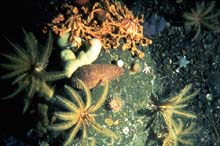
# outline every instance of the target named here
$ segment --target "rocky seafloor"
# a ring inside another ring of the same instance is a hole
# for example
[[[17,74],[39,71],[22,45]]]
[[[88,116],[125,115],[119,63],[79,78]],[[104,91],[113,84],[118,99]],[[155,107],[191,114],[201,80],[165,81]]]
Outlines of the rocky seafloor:
[[[154,42],[147,47],[137,47],[145,53],[145,58],[132,57],[129,51],[122,51],[119,49],[112,49],[109,53],[101,52],[99,58],[93,63],[104,64],[110,64],[118,60],[123,60],[125,73],[116,80],[111,81],[107,100],[114,97],[120,98],[123,102],[123,108],[118,112],[113,112],[103,105],[97,112],[97,122],[118,134],[120,138],[114,141],[107,137],[92,130],[88,130],[88,139],[91,140],[95,135],[96,139],[96,145],[101,146],[113,145],[118,146],[135,146],[162,145],[163,140],[160,136],[161,131],[166,130],[163,118],[158,113],[151,115],[148,109],[152,102],[150,98],[155,97],[159,100],[163,100],[178,93],[187,84],[192,83],[192,90],[200,89],[198,95],[192,99],[187,108],[187,110],[197,115],[197,119],[184,119],[186,125],[193,121],[199,129],[199,132],[184,138],[192,141],[193,145],[210,146],[216,146],[220,145],[220,85],[220,37],[218,32],[203,29],[198,37],[195,41],[191,41],[195,33],[195,29],[187,28],[184,24],[183,13],[195,7],[196,3],[201,2],[195,0],[191,1],[185,0],[180,1],[176,0],[169,1],[165,0],[131,1],[121,0],[136,16],[144,13],[145,17],[144,30],[144,34]],[[0,125],[0,145],[12,146],[15,145],[21,146],[36,145],[50,145],[61,144],[65,136],[59,133],[50,133],[46,130],[38,127],[40,117],[37,112],[37,104],[32,106],[30,111],[26,114],[22,116],[23,102],[23,98],[24,94],[20,93],[19,96],[10,100],[4,100],[0,101],[0,112],[1,116]],[[22,28],[33,32],[43,42],[45,36],[41,32],[41,27],[57,13],[60,3],[59,1],[53,1],[47,2],[41,0],[33,2],[27,1],[12,6],[9,1],[3,6],[7,7],[7,11],[2,13],[4,18],[2,22],[4,26],[1,27],[1,53],[10,52],[10,46],[4,37],[17,42],[22,42],[23,39]],[[50,69],[62,69],[62,65],[59,60],[59,49],[55,49],[50,58]],[[12,92],[11,81],[7,80],[1,80],[1,97],[5,96]],[[95,101],[101,95],[102,87],[97,87],[91,91]],[[61,93],[63,85],[69,82],[65,80],[63,81],[57,81],[56,88]],[[140,65],[140,70],[132,74],[131,68],[134,63]],[[73,142],[76,145],[80,145],[80,133]],[[217,1],[215,8],[218,12],[220,8]],[[1,69],[1,75],[8,71]],[[43,100],[35,101],[46,104]],[[155,116],[155,123],[151,122]]]

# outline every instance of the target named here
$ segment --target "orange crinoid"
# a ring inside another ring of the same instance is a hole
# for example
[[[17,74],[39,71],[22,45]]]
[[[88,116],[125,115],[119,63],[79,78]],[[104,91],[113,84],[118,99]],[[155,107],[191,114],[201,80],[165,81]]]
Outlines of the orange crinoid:
[[[58,14],[58,16],[54,18],[50,24],[48,24],[54,32],[62,37],[65,33],[69,33],[68,41],[72,43],[74,47],[75,46],[79,48],[81,45],[81,41],[82,39],[87,41],[92,38],[96,38],[101,40],[104,49],[107,51],[111,48],[117,48],[121,46],[122,50],[129,50],[133,56],[136,55],[140,58],[144,58],[144,52],[140,50],[136,47],[137,44],[142,46],[146,46],[152,43],[153,41],[143,36],[143,25],[142,27],[143,20],[143,14],[140,19],[134,15],[126,6],[122,6],[120,2],[110,2],[107,0],[102,0],[101,2],[97,2],[91,7],[87,6],[83,6],[79,8],[75,6],[70,5],[66,4],[63,7],[67,13],[63,14]]]

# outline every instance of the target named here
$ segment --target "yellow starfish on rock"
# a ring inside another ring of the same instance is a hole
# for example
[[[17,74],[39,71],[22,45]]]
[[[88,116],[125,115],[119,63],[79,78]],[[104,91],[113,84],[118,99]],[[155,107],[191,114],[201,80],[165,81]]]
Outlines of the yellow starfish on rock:
[[[88,126],[90,126],[98,132],[114,139],[117,139],[117,135],[112,131],[108,129],[104,128],[99,124],[96,121],[94,112],[96,112],[103,104],[105,100],[108,93],[109,84],[107,82],[105,83],[103,91],[98,101],[94,104],[92,104],[92,100],[91,93],[88,87],[82,81],[78,79],[77,81],[82,87],[84,91],[86,96],[85,100],[85,104],[84,102],[80,96],[74,89],[69,86],[65,85],[65,90],[67,94],[70,98],[71,100],[65,98],[60,96],[56,96],[57,101],[67,109],[69,111],[61,112],[55,112],[54,114],[56,118],[61,120],[65,122],[63,122],[54,124],[50,126],[49,125],[49,129],[56,130],[65,130],[70,129],[70,132],[68,137],[65,141],[63,145],[66,146],[66,145],[70,145],[80,128],[82,128],[82,146],[86,145],[87,134],[87,130]]]

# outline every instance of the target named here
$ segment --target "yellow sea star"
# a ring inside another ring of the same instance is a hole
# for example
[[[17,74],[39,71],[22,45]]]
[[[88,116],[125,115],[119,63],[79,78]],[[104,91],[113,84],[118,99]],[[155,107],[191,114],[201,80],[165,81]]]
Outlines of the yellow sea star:
[[[63,145],[65,146],[70,144],[73,140],[80,128],[82,128],[82,146],[86,145],[87,133],[87,127],[90,126],[98,132],[114,139],[117,139],[117,135],[109,129],[103,128],[100,124],[96,123],[94,111],[95,113],[103,104],[105,100],[108,93],[108,89],[109,87],[108,83],[105,83],[103,91],[98,101],[94,104],[92,104],[92,100],[91,93],[87,86],[82,81],[78,79],[79,85],[80,83],[86,95],[85,104],[79,94],[72,88],[66,85],[65,86],[66,93],[70,96],[71,100],[75,100],[76,104],[73,102],[65,98],[60,96],[56,96],[57,101],[67,109],[69,111],[61,112],[55,112],[55,117],[61,120],[65,122],[63,122],[54,124],[50,126],[49,125],[49,129],[56,130],[65,130],[70,129],[70,133]]]

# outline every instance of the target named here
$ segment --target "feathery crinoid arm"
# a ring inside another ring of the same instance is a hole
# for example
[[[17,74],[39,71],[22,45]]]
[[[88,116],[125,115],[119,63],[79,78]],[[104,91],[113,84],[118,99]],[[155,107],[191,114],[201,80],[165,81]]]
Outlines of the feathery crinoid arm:
[[[32,32],[26,32],[23,28],[23,31],[25,35],[24,41],[26,45],[27,50],[30,55],[30,59],[31,59],[33,63],[39,61],[37,60],[38,58],[38,54],[39,56],[38,49],[38,42],[36,38],[35,37]]]
[[[56,98],[59,104],[60,104],[67,109],[74,112],[78,112],[76,111],[78,110],[76,105],[74,103],[67,99],[59,95],[57,95]]]
[[[12,71],[21,69],[22,67],[25,72],[25,68],[27,68],[22,65],[24,64],[12,63],[1,63],[0,66],[5,69]],[[17,61],[19,61],[18,59]]]
[[[39,63],[44,64],[42,65],[47,65],[49,60],[49,58],[52,52],[53,46],[53,39],[51,31],[49,31],[49,34],[48,39],[46,44],[42,49],[41,47],[41,52],[39,56]]]
[[[12,72],[10,72],[6,74],[1,76],[2,79],[6,79],[11,78],[22,75],[23,74],[29,70],[31,69],[31,64],[27,61],[25,60],[27,59],[23,59],[22,56],[18,56],[17,54],[11,55],[3,54],[1,55],[7,59],[7,63],[2,63],[0,64],[2,68],[4,68],[11,71]]]
[[[108,93],[109,87],[109,83],[107,82],[104,83],[104,88],[102,93],[98,101],[92,106],[91,107],[89,110],[90,113],[92,113],[99,109],[103,104],[105,101]]]
[[[189,118],[195,118],[197,117],[193,114],[184,110],[183,109],[183,108],[188,106],[186,102],[193,98],[194,97],[198,94],[199,90],[197,90],[191,94],[187,96],[184,96],[188,93],[192,86],[190,83],[189,85],[185,85],[187,86],[181,90],[180,93],[172,98],[168,99],[168,101],[165,101],[167,102],[161,104],[160,107],[160,108],[164,115],[171,115],[171,117],[174,113],[175,114]]]
[[[181,143],[185,145],[193,145],[192,138],[191,140],[190,136],[196,133],[198,133],[199,129],[195,129],[195,123],[191,123],[188,127],[185,126],[182,119],[178,118],[177,121],[173,121],[171,127],[168,126],[168,132],[163,141],[163,145],[161,146],[177,146]]]
[[[86,95],[86,103],[85,108],[89,108],[91,106],[92,98],[91,93],[89,89],[82,80],[78,79],[75,81],[78,82],[84,91]]]
[[[82,140],[81,145],[83,146],[87,146],[88,142],[87,141],[87,136],[88,138],[87,133],[87,127],[86,122],[82,122],[82,128],[83,126],[82,131],[83,129],[82,134],[82,139],[81,137]]]
[[[185,96],[177,103],[181,104],[186,102],[190,100],[196,96],[200,91],[200,89],[198,89],[191,94],[187,96]],[[188,85],[187,84],[187,86],[188,86]],[[190,88],[191,90],[191,87]],[[188,92],[188,91],[187,90],[187,92]]]
[[[199,130],[195,128],[195,123],[191,123],[188,127],[186,127],[181,119],[177,119],[177,121],[174,125],[174,129],[173,129],[176,136],[176,140],[179,144],[180,143],[187,145],[192,145],[193,143],[191,138],[188,137],[198,132]]]
[[[104,134],[106,136],[110,137],[114,139],[117,139],[118,137],[114,132],[109,129],[103,127],[99,124],[97,122],[93,121],[92,123],[91,121],[91,126],[99,133]]]
[[[20,68],[17,70],[15,70],[6,74],[1,76],[1,79],[7,79],[16,77],[22,75],[27,71],[29,70],[25,68]]]
[[[1,100],[3,100],[10,99],[14,97],[18,94],[23,90],[26,88],[26,84],[20,84],[16,90],[10,94],[5,97],[1,98]]]
[[[209,7],[204,6],[204,2],[203,1],[200,5],[199,3],[197,9],[201,9],[201,12],[200,17],[204,17],[205,16],[211,12],[215,6],[216,2],[215,1],[211,1],[208,6]]]
[[[173,133],[169,132],[169,134],[168,132],[164,138],[162,146],[177,146],[178,142],[177,144],[177,138],[175,134],[176,133],[171,132]]]
[[[8,55],[10,54],[0,54],[2,56],[6,59],[7,59],[9,63],[7,64],[13,64],[22,66],[24,64],[25,66],[24,62],[25,61],[20,58],[15,54],[11,55],[13,54]]]
[[[76,135],[82,125],[82,123],[83,122],[79,121],[74,128],[72,128],[68,137],[63,144],[63,146],[69,146],[71,142],[72,142]]]
[[[7,39],[7,40],[12,47],[14,48],[16,56],[15,54],[15,57],[19,58],[22,62],[23,63],[27,63],[28,62],[29,64],[30,60],[30,57],[28,51],[27,53],[27,48],[26,50],[24,49],[23,48],[23,47],[18,44],[15,44],[11,42],[11,41]]]
[[[189,84],[185,86],[178,94],[167,101],[167,104],[175,104],[173,105],[178,104],[180,103],[180,100],[181,102],[185,94],[186,95],[188,93],[192,86],[192,84]]]
[[[71,121],[75,124],[76,124],[78,120],[80,115],[76,112],[77,113],[71,112],[55,112],[54,115],[55,117],[61,120],[66,121]]]
[[[58,123],[48,126],[49,129],[52,130],[60,131],[69,129],[74,126],[75,122],[74,124],[74,121],[68,121],[64,122]]]
[[[43,73],[39,74],[39,77],[45,80],[46,81],[54,81],[66,78],[67,76],[66,75],[66,71],[54,71],[50,72],[41,72]]]
[[[96,140],[93,136],[91,142],[90,146],[96,146]]]
[[[181,109],[179,110],[174,109],[172,112],[174,114],[188,118],[196,118],[198,117],[194,114]]]
[[[80,109],[84,109],[85,106],[83,101],[80,96],[74,89],[67,85],[63,86],[65,87],[65,90],[67,94],[68,94],[71,99],[76,101],[80,108]]]

